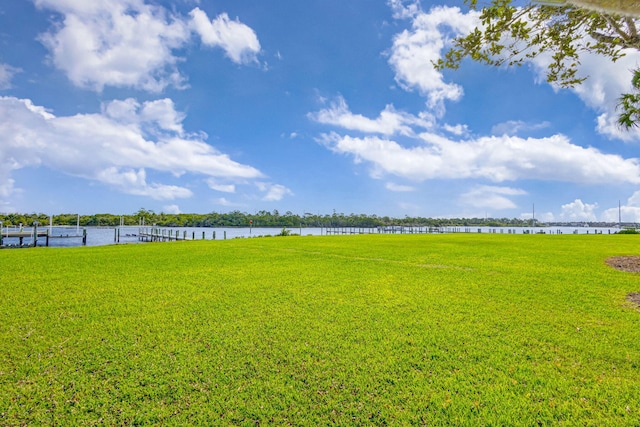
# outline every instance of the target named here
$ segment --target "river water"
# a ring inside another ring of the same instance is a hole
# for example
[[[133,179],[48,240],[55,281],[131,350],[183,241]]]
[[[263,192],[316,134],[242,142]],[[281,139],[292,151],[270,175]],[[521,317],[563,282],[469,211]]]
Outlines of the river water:
[[[49,246],[64,247],[81,246],[85,229],[86,231],[86,246],[100,246],[113,244],[140,243],[139,236],[141,228],[136,226],[115,228],[101,228],[93,227],[83,228],[54,226],[50,230],[50,235]],[[439,230],[443,233],[479,233],[502,234],[613,234],[617,232],[618,228],[574,227],[476,227],[444,227]],[[273,236],[281,233],[283,228],[233,228],[174,227],[161,230],[171,230],[172,235],[198,240],[219,240],[239,238],[250,238],[262,236]],[[361,228],[339,227],[341,228],[295,227],[286,229],[291,233],[304,236],[311,235],[347,235],[365,233],[390,233],[401,234],[423,233],[429,230],[425,227],[413,227]],[[6,247],[14,247],[19,246],[19,239],[3,237],[2,245]],[[38,246],[44,246],[46,242],[45,237],[38,237]],[[22,243],[26,246],[32,244],[32,238],[24,238]],[[2,228],[3,236],[16,229]],[[149,230],[149,226],[144,229]]]

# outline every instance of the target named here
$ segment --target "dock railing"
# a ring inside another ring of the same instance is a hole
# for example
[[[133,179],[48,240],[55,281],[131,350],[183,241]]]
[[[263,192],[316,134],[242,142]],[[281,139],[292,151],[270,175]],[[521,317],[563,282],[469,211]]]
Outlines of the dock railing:
[[[29,247],[37,247],[39,242],[44,239],[44,246],[48,247],[51,239],[63,239],[72,238],[81,239],[82,246],[86,245],[87,239],[87,234],[86,229],[78,230],[74,233],[67,233],[53,234],[51,227],[42,227],[36,222],[31,227],[19,226],[3,226],[0,223],[0,248],[9,248],[18,247],[22,248]]]

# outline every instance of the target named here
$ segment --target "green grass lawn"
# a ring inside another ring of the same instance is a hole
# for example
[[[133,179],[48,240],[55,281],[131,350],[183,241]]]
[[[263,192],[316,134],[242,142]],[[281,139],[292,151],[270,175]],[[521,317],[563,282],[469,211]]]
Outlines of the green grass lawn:
[[[267,238],[74,248],[43,248],[0,251],[0,425],[380,425],[533,426],[537,425],[640,426],[640,312],[624,300],[629,292],[640,292],[640,275],[613,270],[604,263],[607,256],[640,254],[640,239],[631,235],[387,235]]]

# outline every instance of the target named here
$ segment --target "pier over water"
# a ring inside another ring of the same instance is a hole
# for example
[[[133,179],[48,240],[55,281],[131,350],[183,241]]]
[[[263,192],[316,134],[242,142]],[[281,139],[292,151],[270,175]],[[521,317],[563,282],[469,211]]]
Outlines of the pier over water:
[[[48,247],[53,239],[76,239],[80,245],[86,246],[87,238],[87,233],[86,229],[75,229],[72,231],[66,230],[62,231],[57,228],[55,233],[52,228],[38,227],[38,224],[35,224],[31,227],[0,227],[0,248],[24,248],[42,246]]]

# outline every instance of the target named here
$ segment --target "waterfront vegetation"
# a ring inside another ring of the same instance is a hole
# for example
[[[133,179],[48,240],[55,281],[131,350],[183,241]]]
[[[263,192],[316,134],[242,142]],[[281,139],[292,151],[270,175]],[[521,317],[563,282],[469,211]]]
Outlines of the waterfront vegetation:
[[[164,227],[247,227],[251,225],[255,227],[367,227],[390,226],[462,227],[466,226],[513,227],[521,227],[539,225],[537,221],[529,219],[507,218],[439,218],[409,217],[397,218],[373,215],[335,213],[322,215],[309,213],[295,214],[289,211],[281,213],[277,210],[271,211],[259,211],[253,214],[236,211],[221,213],[214,212],[206,214],[180,214],[156,213],[149,210],[141,209],[137,212],[129,215],[99,214],[90,215],[62,214],[50,217],[44,213],[22,214],[0,214],[0,220],[5,226],[30,225],[35,221],[46,225],[52,221],[56,225],[74,226],[78,224],[83,227],[92,226],[115,227],[119,225],[138,225],[142,223]],[[613,224],[592,223],[593,226],[608,226]]]
[[[639,254],[637,235],[526,235],[452,234],[448,235],[374,235],[265,238],[72,248],[40,248],[0,251],[0,425],[435,425],[475,426],[482,425],[563,425],[640,426],[640,311],[625,299],[629,293],[640,292],[640,275],[611,269],[605,262],[608,257]]]

